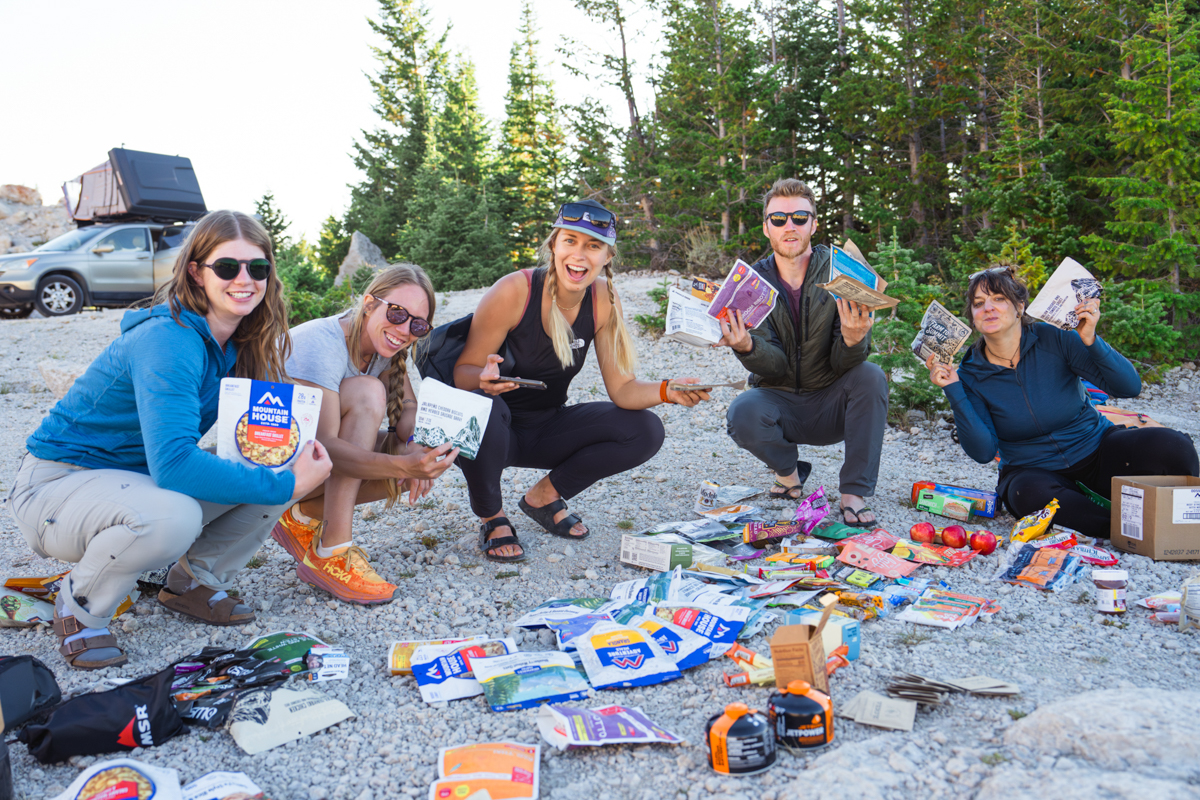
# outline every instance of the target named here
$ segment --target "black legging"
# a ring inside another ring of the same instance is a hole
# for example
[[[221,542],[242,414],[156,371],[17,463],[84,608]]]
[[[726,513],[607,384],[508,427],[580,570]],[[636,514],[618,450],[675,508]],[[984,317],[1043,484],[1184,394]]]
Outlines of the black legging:
[[[1111,481],[1113,476],[1158,475],[1200,475],[1196,448],[1189,436],[1173,429],[1157,427],[1112,429],[1102,439],[1095,453],[1084,464],[1062,471],[1018,467],[1006,469],[1001,479],[1005,502],[1014,515],[1020,518],[1046,506],[1053,499],[1057,499],[1060,506],[1052,522],[1092,537],[1108,538],[1110,534],[1110,512],[1088,498],[1076,485],[1077,480],[1099,495],[1111,500]]]
[[[478,517],[491,517],[502,509],[500,479],[503,469],[513,466],[548,470],[551,483],[564,499],[570,499],[603,478],[629,470],[647,461],[657,453],[664,441],[665,433],[661,420],[650,410],[624,410],[609,402],[595,402],[513,414],[503,399],[495,396],[491,413],[477,457],[473,460],[457,459],[467,481],[472,509]]]

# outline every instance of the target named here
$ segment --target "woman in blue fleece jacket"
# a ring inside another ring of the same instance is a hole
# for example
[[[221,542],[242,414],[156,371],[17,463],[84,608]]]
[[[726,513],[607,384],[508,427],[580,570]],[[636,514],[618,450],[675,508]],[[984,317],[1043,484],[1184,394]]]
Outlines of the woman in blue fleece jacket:
[[[54,623],[61,652],[73,668],[94,669],[122,664],[127,660],[107,627],[118,604],[134,588],[141,572],[174,563],[158,601],[178,612],[214,625],[246,624],[254,614],[224,591],[265,540],[283,509],[325,481],[331,465],[319,443],[306,443],[291,472],[239,465],[199,448],[198,441],[217,419],[219,382],[226,376],[282,380],[287,344],[287,314],[273,260],[269,235],[256,220],[238,212],[218,211],[203,217],[185,242],[169,282],[161,289],[152,308],[126,312],[120,334],[87,369],[31,436],[8,502],[21,533],[38,555],[76,564],[60,584]]]
[[[1029,290],[1007,267],[995,267],[972,276],[967,293],[967,312],[981,337],[956,368],[930,360],[930,379],[942,388],[953,409],[961,446],[976,462],[989,463],[999,452],[1001,463],[997,493],[1018,519],[1043,507],[1055,498],[1061,504],[1053,522],[1093,537],[1110,536],[1110,512],[1088,499],[1077,484],[1109,499],[1113,475],[1199,475],[1196,447],[1186,434],[1167,428],[1118,428],[1091,406],[1080,378],[1087,379],[1114,397],[1136,397],[1141,391],[1141,380],[1131,363],[1096,335],[1100,300],[1088,299],[1074,308],[1081,322],[1073,332],[1023,317]]]

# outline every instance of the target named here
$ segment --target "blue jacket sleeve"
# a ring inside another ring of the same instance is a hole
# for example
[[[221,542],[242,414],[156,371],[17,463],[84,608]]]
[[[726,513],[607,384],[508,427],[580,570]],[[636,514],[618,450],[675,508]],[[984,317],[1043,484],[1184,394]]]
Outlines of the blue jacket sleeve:
[[[1142,387],[1140,377],[1131,363],[1098,335],[1091,346],[1085,345],[1078,333],[1047,326],[1052,331],[1062,357],[1068,364],[1074,374],[1091,382],[1112,396],[1130,399],[1139,395]]]
[[[978,394],[967,389],[961,380],[946,386],[943,390],[952,407],[960,444],[966,454],[979,463],[988,463],[994,459],[998,451],[998,438],[986,405]]]
[[[282,505],[290,499],[294,491],[295,477],[289,470],[275,473],[264,467],[248,467],[221,458],[198,447],[201,421],[200,401],[204,345],[193,333],[185,336],[142,337],[130,368],[149,472],[160,488],[176,491],[202,501],[228,505],[241,504]]]

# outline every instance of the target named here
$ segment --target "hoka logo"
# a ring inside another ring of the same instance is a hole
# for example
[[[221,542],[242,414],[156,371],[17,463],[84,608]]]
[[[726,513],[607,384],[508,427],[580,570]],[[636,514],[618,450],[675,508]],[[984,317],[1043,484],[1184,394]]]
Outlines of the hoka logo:
[[[326,563],[321,569],[335,579],[345,584],[349,584],[352,576],[350,572],[339,567],[333,563]]]
[[[644,654],[639,654],[635,657],[629,658],[612,658],[612,665],[622,669],[636,669],[640,668],[644,660]]]
[[[284,406],[284,401],[280,398],[267,391],[256,404],[257,405]]]

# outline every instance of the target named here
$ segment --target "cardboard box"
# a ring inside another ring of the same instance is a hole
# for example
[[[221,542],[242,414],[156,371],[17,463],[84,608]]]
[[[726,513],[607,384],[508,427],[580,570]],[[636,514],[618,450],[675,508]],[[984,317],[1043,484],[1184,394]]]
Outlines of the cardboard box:
[[[847,660],[858,660],[860,654],[861,632],[859,620],[849,617],[831,615],[823,630],[822,641],[826,653],[830,653],[839,646],[844,644],[848,647]],[[784,618],[784,624],[796,624],[819,625],[822,612],[799,609],[788,613]]]
[[[651,537],[642,537],[629,534],[623,534],[620,552],[620,561],[628,565],[652,569],[663,572],[672,571],[677,565],[688,569],[693,563],[693,545],[656,541]]]
[[[1114,548],[1126,552],[1148,556],[1156,560],[1184,561],[1200,559],[1200,478],[1189,476],[1113,476],[1112,481],[1111,541]]]
[[[915,506],[918,501],[919,492],[923,489],[929,489],[938,493],[952,495],[973,501],[973,511],[975,515],[994,519],[998,499],[995,492],[947,484],[942,484],[930,481],[918,481],[913,484],[911,501]]]
[[[825,609],[817,625],[801,624],[779,626],[770,641],[771,658],[774,665],[777,688],[782,690],[791,682],[796,680],[807,681],[812,687],[826,693],[830,692],[826,670],[826,652],[822,635],[832,612],[833,601]]]
[[[931,489],[919,489],[915,505],[917,510],[925,511],[957,520],[961,522],[970,522],[974,509],[974,500],[964,497]]]

